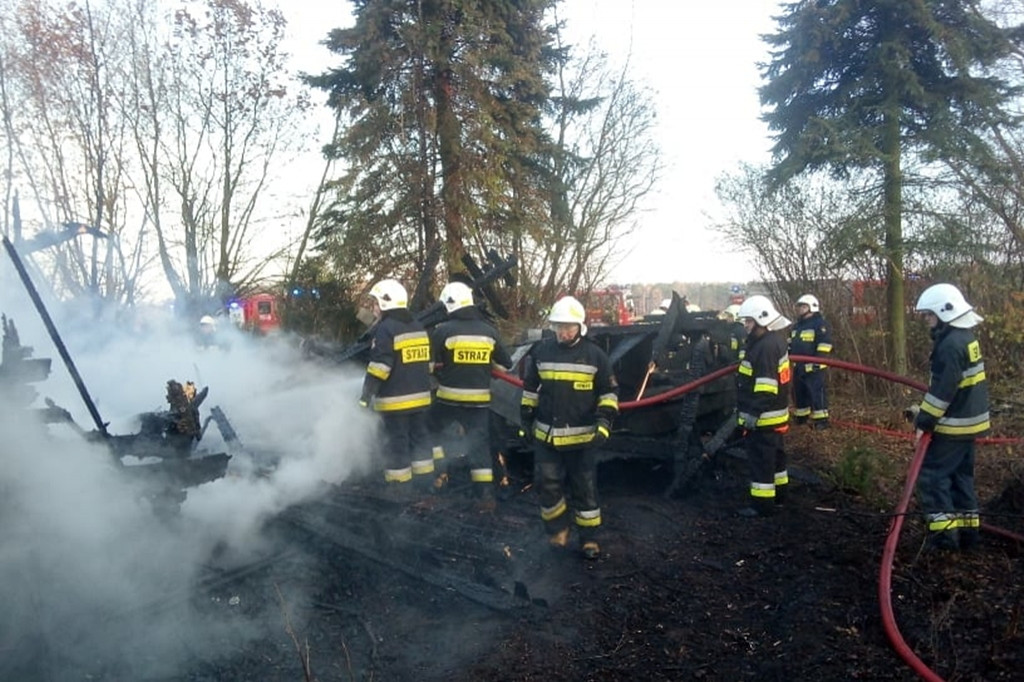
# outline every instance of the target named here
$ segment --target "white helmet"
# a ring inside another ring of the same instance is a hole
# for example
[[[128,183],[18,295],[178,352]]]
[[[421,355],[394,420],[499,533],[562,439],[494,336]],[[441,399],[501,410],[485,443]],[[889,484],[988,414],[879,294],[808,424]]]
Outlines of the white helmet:
[[[719,318],[734,321],[737,319],[740,308],[740,304],[730,304],[719,313]]]
[[[667,311],[671,305],[673,299],[669,298],[664,298],[659,305],[659,309],[664,310],[662,311]]]
[[[447,284],[442,290],[440,294],[440,300],[444,305],[449,314],[459,309],[474,305],[473,292],[469,286],[461,282],[455,281]]]
[[[200,325],[205,325],[216,326],[216,321],[212,316],[208,315],[203,315],[199,321]]]
[[[943,322],[959,328],[972,328],[984,319],[974,311],[973,307],[968,303],[958,288],[948,283],[941,283],[933,285],[922,292],[915,306],[916,311],[921,312],[927,311],[933,313]]]
[[[771,301],[763,295],[755,295],[746,299],[741,305],[737,314],[737,318],[750,318],[758,325],[773,331],[785,328],[791,322],[778,312]]]
[[[403,309],[407,307],[407,292],[403,285],[396,280],[392,279],[385,279],[375,283],[368,294],[376,299],[381,310]]]
[[[552,307],[548,317],[548,322],[567,323],[574,323],[580,325],[580,335],[585,336],[587,332],[587,326],[585,323],[586,315],[586,311],[583,305],[575,298],[571,296],[565,296],[557,301]]]
[[[797,306],[803,304],[807,305],[812,313],[821,311],[819,301],[814,295],[808,294],[803,294],[796,302]]]

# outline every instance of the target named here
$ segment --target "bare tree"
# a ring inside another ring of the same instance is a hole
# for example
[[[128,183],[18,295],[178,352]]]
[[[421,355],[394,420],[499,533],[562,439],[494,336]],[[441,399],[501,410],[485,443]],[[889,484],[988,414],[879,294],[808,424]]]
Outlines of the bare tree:
[[[561,291],[587,291],[606,277],[613,264],[620,244],[633,232],[644,200],[656,184],[662,167],[660,153],[654,137],[655,115],[650,91],[628,78],[629,62],[614,72],[605,55],[591,44],[588,51],[561,68],[553,99],[555,114],[551,123],[554,150],[550,176],[550,219],[528,232],[522,248],[522,268],[534,275],[528,279],[540,283],[539,300],[550,300]]]
[[[177,202],[182,233],[174,240],[162,229],[161,258],[169,282],[183,290],[190,304],[198,305],[209,296],[222,297],[250,284],[279,252],[254,261],[252,243],[267,227],[255,224],[256,210],[272,169],[290,142],[297,118],[309,105],[303,92],[292,92],[281,43],[285,22],[280,12],[254,4],[225,0],[187,2],[174,14],[174,32],[160,63],[170,70],[162,82],[166,95],[164,132],[169,143],[160,177],[167,180]],[[181,248],[182,260],[171,267],[170,248]]]

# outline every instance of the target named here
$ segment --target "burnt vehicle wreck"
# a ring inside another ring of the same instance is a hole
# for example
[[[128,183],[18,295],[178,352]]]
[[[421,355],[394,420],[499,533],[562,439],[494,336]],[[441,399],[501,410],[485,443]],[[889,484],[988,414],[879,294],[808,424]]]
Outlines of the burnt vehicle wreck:
[[[217,424],[227,450],[238,444],[238,438],[220,407],[213,407],[205,420],[201,420],[200,409],[209,392],[208,388],[199,389],[191,382],[166,381],[167,410],[146,412],[138,414],[139,431],[129,434],[113,434],[108,431],[108,422],[104,421],[72,358],[14,246],[4,237],[4,245],[66,368],[93,422],[94,429],[88,430],[77,423],[67,409],[44,397],[44,407],[31,407],[40,394],[33,385],[48,379],[52,368],[51,358],[33,358],[34,347],[22,345],[15,322],[2,314],[3,337],[0,367],[0,395],[8,405],[21,410],[45,424],[66,426],[87,442],[100,444],[109,451],[111,463],[138,488],[140,494],[159,512],[174,512],[186,498],[186,489],[223,477],[232,455],[227,452],[210,452],[198,446],[211,421]]]

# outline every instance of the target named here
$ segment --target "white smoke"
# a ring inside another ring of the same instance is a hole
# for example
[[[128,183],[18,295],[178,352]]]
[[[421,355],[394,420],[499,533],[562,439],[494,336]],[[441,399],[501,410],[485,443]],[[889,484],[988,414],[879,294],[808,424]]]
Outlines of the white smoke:
[[[126,660],[126,648],[136,647],[132,670],[121,670],[122,679],[173,671],[183,655],[194,656],[227,625],[198,617],[189,604],[189,594],[212,555],[243,560],[256,552],[269,552],[260,531],[266,519],[295,504],[314,498],[349,476],[368,471],[375,437],[375,418],[356,407],[361,371],[306,361],[287,337],[257,339],[223,327],[230,349],[199,350],[190,329],[177,327],[170,314],[150,318],[144,328],[83,314],[82,303],[46,301],[47,308],[109,435],[136,434],[139,413],[167,410],[166,387],[168,379],[210,388],[199,414],[204,419],[219,405],[238,434],[241,448],[232,448],[227,476],[189,490],[178,517],[170,521],[159,517],[117,465],[109,449],[70,424],[41,424],[17,401],[0,403],[4,444],[0,474],[0,611],[0,640],[36,659],[0,667],[0,677],[49,669],[46,679],[61,679],[63,669],[88,673],[86,661]],[[0,308],[16,325],[22,346],[32,346],[34,358],[52,357],[51,377],[33,386],[39,394],[30,407],[41,408],[46,397],[69,411],[80,430],[96,431],[94,421],[59,352],[3,253],[0,257]],[[215,424],[209,423],[195,456],[229,451]]]

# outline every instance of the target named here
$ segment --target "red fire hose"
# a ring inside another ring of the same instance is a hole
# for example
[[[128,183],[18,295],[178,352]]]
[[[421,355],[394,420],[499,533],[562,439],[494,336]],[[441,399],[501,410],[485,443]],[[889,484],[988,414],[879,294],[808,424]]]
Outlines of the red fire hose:
[[[914,489],[931,436],[926,432],[920,439],[911,462],[903,492],[892,520],[885,544],[880,567],[878,593],[884,631],[901,658],[922,678],[936,682],[942,682],[942,678],[924,664],[908,646],[902,636],[895,621],[891,598],[891,584],[893,561],[905,514],[911,501]]]
[[[930,439],[930,434],[925,433],[918,443],[908,471],[905,485],[886,540],[879,572],[879,584],[878,593],[884,630],[892,645],[903,660],[923,679],[935,682],[942,682],[942,678],[921,661],[905,642],[896,623],[891,600],[891,583],[893,562],[903,523]],[[925,392],[929,389],[925,384],[888,371],[832,358],[821,358],[814,356],[790,355],[790,361],[797,363],[818,363],[875,376]],[[619,403],[620,409],[633,409],[663,402],[696,389],[705,384],[735,371],[738,365],[732,364],[661,394],[638,400]],[[1024,536],[1011,531],[982,523],[980,529],[1002,537],[1024,543]],[[913,438],[913,434],[854,424],[843,424],[856,428],[874,431],[902,438]],[[521,388],[522,381],[512,375],[494,370],[493,376]],[[980,438],[976,442],[1009,444],[1022,442],[1022,438]]]

